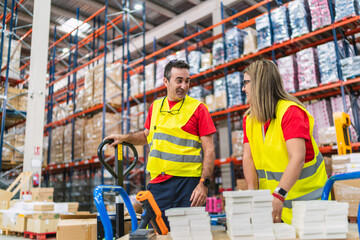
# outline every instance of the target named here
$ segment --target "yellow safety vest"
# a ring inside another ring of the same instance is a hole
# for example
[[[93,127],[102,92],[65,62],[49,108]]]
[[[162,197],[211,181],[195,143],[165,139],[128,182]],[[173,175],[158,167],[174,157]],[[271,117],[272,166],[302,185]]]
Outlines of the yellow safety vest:
[[[147,139],[150,149],[147,166],[147,171],[149,171],[152,179],[162,173],[174,176],[189,177],[200,177],[202,170],[201,143],[200,137],[186,132],[181,129],[189,120],[201,102],[187,95],[181,107],[182,101],[178,102],[172,109],[179,109],[181,105],[180,113],[175,115],[163,111],[170,111],[168,100],[163,98],[154,101],[153,106],[150,129]],[[160,110],[163,101],[162,112]]]
[[[299,107],[308,114],[310,129],[310,136],[315,155],[314,159],[304,164],[303,169],[298,180],[290,190],[284,203],[284,207],[282,213],[282,220],[286,223],[291,224],[292,216],[292,201],[311,200],[320,199],[327,177],[323,158],[312,135],[314,124],[314,119],[306,109],[292,101],[279,100],[276,107],[276,118],[272,120],[263,139],[263,125],[255,119],[249,116],[247,117],[246,126],[246,131],[250,146],[253,159],[259,180],[259,189],[270,189],[272,193],[278,185],[283,173],[289,162],[288,154],[285,140],[283,134],[281,125],[284,114],[289,107],[294,105]]]

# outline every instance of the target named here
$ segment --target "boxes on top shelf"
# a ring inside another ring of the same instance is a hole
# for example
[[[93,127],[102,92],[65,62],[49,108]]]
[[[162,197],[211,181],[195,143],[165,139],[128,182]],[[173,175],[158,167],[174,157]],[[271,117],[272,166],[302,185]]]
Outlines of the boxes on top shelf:
[[[319,82],[319,75],[318,64],[317,49],[315,48],[307,48],[296,53],[296,56],[298,72],[299,90],[303,90],[315,87],[317,87]]]
[[[294,92],[298,91],[299,85],[297,75],[297,66],[296,62],[295,57],[294,55],[290,55],[282,58],[277,59],[278,68],[283,81],[284,87],[285,90],[289,93],[294,93]]]
[[[145,73],[146,91],[149,91],[154,89],[155,82],[154,73],[154,63],[151,63],[145,66]]]
[[[190,75],[192,75],[196,74],[200,72],[201,62],[201,58],[202,52],[198,51],[190,51],[188,55],[188,62],[190,66],[189,73],[190,71]]]
[[[289,12],[289,16],[291,29],[292,35],[291,33],[291,38],[294,38],[308,33],[311,31],[310,20],[310,15],[309,8],[307,2],[308,1],[300,0],[294,0],[296,1],[291,1],[288,6]]]
[[[331,24],[331,17],[330,12],[329,5],[327,0],[308,0],[309,7],[311,15],[311,19],[312,31],[322,28]]]
[[[209,53],[203,53],[201,56],[201,66],[200,71],[204,71],[212,67],[212,53],[208,52]]]
[[[320,78],[322,84],[325,84],[338,81],[338,77],[337,66],[336,58],[335,45],[333,41],[317,46],[319,60],[319,64]]]
[[[355,5],[359,4],[355,1],[357,0],[335,0],[334,3],[335,17],[335,21],[339,21],[344,19],[345,18],[355,16],[357,15],[357,12],[355,6]]]
[[[223,40],[222,39],[219,39],[215,40],[212,48],[212,52],[213,62],[212,60],[213,66],[222,65],[225,61],[225,56]]]
[[[266,13],[260,16],[255,19],[256,23],[257,39],[257,49],[260,50],[265,48],[271,46],[271,42],[270,27],[269,17],[268,13]]]
[[[242,130],[236,130],[231,132],[232,147],[233,151],[232,157],[242,157],[243,155],[243,142],[244,134]]]
[[[244,48],[244,38],[247,33],[245,31],[241,30],[236,27],[233,27],[225,32],[226,53],[226,61],[229,62],[236,59],[241,58],[239,57],[243,54]]]
[[[290,29],[288,11],[287,7],[283,6],[280,6],[272,11],[271,14],[271,18],[274,36],[274,43],[280,43],[286,41],[290,39]]]
[[[224,109],[227,107],[227,100],[226,87],[225,78],[221,78],[216,80],[213,82],[214,95],[215,105],[215,110],[219,110]]]
[[[244,48],[243,55],[248,55],[257,51],[257,34],[255,29],[249,27],[242,30],[245,32],[244,41]]]
[[[11,79],[20,79],[20,66],[21,52],[22,44],[16,40],[11,40],[10,59],[9,63],[10,67],[9,69],[8,76]],[[8,36],[4,36],[3,50],[2,55],[2,64],[1,69],[4,68],[7,63],[8,58],[8,54],[9,40]],[[1,76],[5,77],[6,75],[6,71],[1,71]]]

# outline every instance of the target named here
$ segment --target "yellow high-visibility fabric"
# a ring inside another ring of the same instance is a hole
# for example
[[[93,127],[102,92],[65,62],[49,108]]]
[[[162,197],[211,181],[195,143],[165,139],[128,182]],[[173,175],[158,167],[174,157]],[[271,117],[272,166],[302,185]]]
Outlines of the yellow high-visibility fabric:
[[[294,105],[299,107],[306,112],[309,120],[310,134],[312,144],[314,151],[314,159],[304,164],[303,169],[299,178],[289,192],[284,204],[282,215],[282,220],[286,223],[290,224],[292,219],[292,201],[301,200],[309,200],[320,199],[327,178],[324,161],[322,156],[312,135],[314,124],[314,119],[306,109],[292,101],[279,100],[276,107],[276,118],[272,120],[264,137],[263,134],[263,125],[255,119],[249,116],[247,117],[246,126],[246,132],[249,142],[253,159],[258,176],[260,189],[270,189],[272,193],[278,185],[282,175],[287,167],[289,160],[286,144],[283,134],[281,125],[283,116],[289,107]]]
[[[153,105],[150,128],[149,134],[147,139],[150,149],[148,160],[147,169],[151,175],[151,179],[162,173],[174,176],[189,177],[200,177],[202,172],[201,143],[200,137],[186,132],[181,129],[189,120],[201,102],[187,95],[184,100],[177,103],[172,109],[173,111],[180,108],[179,114],[173,114],[163,111],[170,111],[168,100],[163,98],[154,101]],[[159,111],[161,107],[162,112]]]

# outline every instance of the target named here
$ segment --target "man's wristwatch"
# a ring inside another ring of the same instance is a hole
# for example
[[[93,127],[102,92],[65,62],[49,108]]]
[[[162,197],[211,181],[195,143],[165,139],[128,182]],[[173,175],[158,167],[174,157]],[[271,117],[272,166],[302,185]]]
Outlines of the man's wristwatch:
[[[205,187],[209,187],[209,186],[211,182],[212,181],[208,178],[201,177],[200,179],[200,183],[201,181],[203,183]]]
[[[280,187],[276,187],[274,191],[275,192],[277,193],[285,199],[286,198],[288,194],[286,190]]]

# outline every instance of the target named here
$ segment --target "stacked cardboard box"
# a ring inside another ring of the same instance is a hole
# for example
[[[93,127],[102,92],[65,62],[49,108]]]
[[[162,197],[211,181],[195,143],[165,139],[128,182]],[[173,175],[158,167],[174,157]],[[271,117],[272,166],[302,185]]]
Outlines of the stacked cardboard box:
[[[190,207],[188,208],[172,208],[165,211],[165,214],[168,218],[169,223],[170,227],[170,235],[173,240],[189,240],[193,239],[200,240],[212,240],[213,238],[211,231],[209,212],[205,212],[205,207]]]
[[[146,91],[149,91],[154,89],[155,82],[154,73],[154,63],[152,63],[145,66],[145,73]]]
[[[244,42],[244,50],[243,55],[247,55],[253,53],[255,53],[257,50],[257,34],[255,29],[249,27],[244,29],[245,33]]]
[[[70,123],[64,126],[64,144],[63,148],[64,152],[63,155],[64,162],[71,162],[72,158],[72,123]]]
[[[66,240],[70,239],[85,240],[97,239],[97,219],[95,218],[82,218],[78,219],[62,219],[58,222],[56,230],[57,238],[57,240]]]
[[[242,157],[243,153],[243,131],[241,130],[235,130],[237,131],[232,131],[231,136],[232,142],[232,146],[233,152],[232,157]]]
[[[94,88],[93,83],[94,75],[94,71],[93,69],[89,69],[85,72],[84,83],[84,96],[83,105],[85,109],[88,108],[93,105],[93,100]]]
[[[56,232],[56,230],[58,223],[59,219],[59,215],[58,214],[38,213],[39,214],[34,214],[27,218],[26,229],[27,232],[38,233],[51,233]]]
[[[58,126],[60,127],[53,128],[51,138],[52,138],[51,155],[51,163],[59,163],[63,162],[64,157],[64,153],[63,149],[64,145],[64,126]]]
[[[217,109],[215,107],[216,103],[215,105],[215,101],[214,97],[215,98],[213,94],[209,94],[211,95],[207,95],[205,98],[205,103],[207,106],[209,110],[209,112],[213,112]]]
[[[95,115],[94,115],[92,123],[93,125],[93,131],[92,146],[91,146],[94,150],[95,155],[89,155],[91,156],[95,156],[97,151],[98,146],[101,142],[103,138],[102,134],[103,120],[103,116],[101,112]],[[105,116],[105,125],[106,129],[105,132],[105,136],[109,135],[112,133],[121,133],[121,128],[120,121],[121,119],[119,115],[111,113],[106,113]],[[105,150],[104,154],[107,155],[112,155],[114,154],[114,150],[110,147],[108,145],[103,149]]]
[[[215,66],[223,64],[225,61],[225,56],[224,45],[222,39],[217,39],[216,41],[215,39],[212,50],[212,54],[213,58],[212,57],[213,66]]]
[[[227,100],[226,87],[225,78],[221,78],[216,80],[215,80],[213,84],[214,92],[215,109],[217,110],[224,109],[227,107]]]
[[[348,216],[351,217],[357,217],[360,198],[360,183],[358,179],[353,179],[355,180],[347,180],[335,182],[334,187],[334,192],[336,201],[349,203],[349,211]]]
[[[20,70],[20,65],[21,47],[22,47],[21,43],[15,40],[11,40],[10,57],[9,56],[10,62],[9,66],[10,65],[8,77],[14,79],[20,79],[20,74],[19,76]],[[1,69],[3,69],[7,63],[8,55],[9,40],[8,36],[4,36],[3,50],[2,55],[2,64]],[[0,76],[5,76],[6,72],[7,71],[2,71]]]
[[[83,127],[87,130],[84,133],[84,157],[89,157],[96,156],[96,149],[98,149],[93,147],[95,147],[94,140],[94,132],[93,123],[94,119],[92,118],[90,118],[85,120],[85,127]]]
[[[13,149],[9,146],[6,144],[3,145],[2,160],[5,161],[13,161],[14,153],[14,149]],[[13,146],[15,145],[15,128],[12,128],[8,130],[8,131],[4,136],[4,141],[9,144]]]
[[[140,92],[140,84],[142,81],[142,80],[139,74],[135,74],[130,77],[130,96],[134,97],[135,96],[139,94]]]
[[[163,59],[156,62],[156,75],[155,88],[156,88],[160,87],[164,85],[163,81],[164,75],[164,71],[165,67],[168,62],[168,60],[167,59]]]
[[[19,152],[17,151],[14,152],[14,161],[17,162],[23,162],[23,159],[24,155],[22,154],[23,152],[24,154],[25,136],[25,124],[20,124],[22,125],[17,125],[15,128],[15,141],[13,146],[17,149],[22,152],[22,153]]]
[[[75,160],[80,159],[82,159],[84,156],[84,141],[85,129],[86,119],[84,118],[79,118],[75,120],[75,128],[74,139],[74,158]]]
[[[344,155],[332,155],[332,173],[343,173],[347,172],[346,165],[346,164],[350,163],[350,155],[348,154]]]
[[[34,188],[31,190],[32,194],[32,201],[43,202],[53,202],[53,196],[54,188]]]
[[[208,52],[210,53],[203,53],[201,56],[201,66],[200,71],[204,71],[210,68],[211,68],[212,64],[212,53]]]

